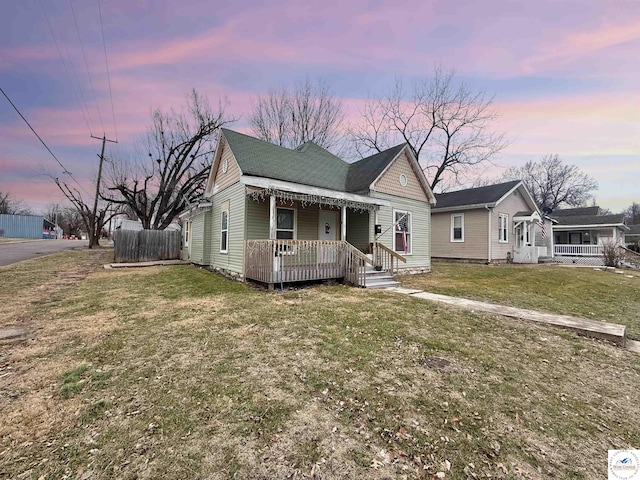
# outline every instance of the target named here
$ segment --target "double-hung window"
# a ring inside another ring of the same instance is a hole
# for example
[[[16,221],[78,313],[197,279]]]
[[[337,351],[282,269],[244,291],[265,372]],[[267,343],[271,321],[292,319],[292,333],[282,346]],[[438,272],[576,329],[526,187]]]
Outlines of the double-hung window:
[[[288,208],[277,208],[277,218],[276,239],[295,239],[295,210]]]
[[[499,213],[499,228],[498,232],[499,234],[498,239],[500,243],[508,243],[508,214]]]
[[[394,229],[393,248],[395,252],[406,254],[412,254],[412,219],[411,212],[406,211],[394,210]]]
[[[464,214],[451,214],[451,223],[450,242],[464,242]]]
[[[229,211],[230,210],[226,209],[221,211],[221,226],[220,249],[220,253],[228,253],[228,231],[229,215]]]

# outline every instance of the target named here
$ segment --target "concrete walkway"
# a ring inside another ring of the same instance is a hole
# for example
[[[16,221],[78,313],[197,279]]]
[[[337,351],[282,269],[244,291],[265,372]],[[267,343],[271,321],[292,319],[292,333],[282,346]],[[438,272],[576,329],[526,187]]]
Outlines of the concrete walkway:
[[[466,299],[437,294],[401,287],[394,287],[386,290],[413,297],[463,308],[470,310],[486,312],[518,319],[522,319],[555,326],[575,331],[582,335],[606,340],[633,351],[640,353],[640,342],[626,340],[626,326],[571,316],[547,313]]]
[[[180,265],[186,265],[191,263],[189,261],[181,260],[161,260],[157,261],[142,262],[128,263],[113,263],[104,265],[105,269],[127,268],[142,267],[157,266]]]

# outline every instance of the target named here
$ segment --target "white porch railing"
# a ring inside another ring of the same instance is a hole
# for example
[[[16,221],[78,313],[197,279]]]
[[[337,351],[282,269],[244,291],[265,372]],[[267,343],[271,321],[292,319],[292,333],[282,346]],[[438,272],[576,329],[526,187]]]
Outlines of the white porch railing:
[[[555,244],[554,247],[554,255],[585,256],[603,256],[603,245],[571,245]]]
[[[348,282],[358,286],[366,286],[366,264],[373,264],[369,258],[346,241],[334,241],[266,239],[264,240],[245,240],[245,277],[269,284],[343,278]]]

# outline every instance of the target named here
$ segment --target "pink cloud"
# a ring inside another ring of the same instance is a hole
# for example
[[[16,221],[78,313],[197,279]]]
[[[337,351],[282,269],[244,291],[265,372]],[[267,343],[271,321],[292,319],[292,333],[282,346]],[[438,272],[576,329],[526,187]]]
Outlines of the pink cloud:
[[[496,129],[505,131],[513,142],[509,148],[509,152],[525,152],[533,154],[560,153],[583,154],[640,154],[640,145],[637,140],[640,134],[640,113],[634,106],[640,102],[640,96],[626,93],[601,93],[601,94],[564,98],[552,98],[542,101],[499,103],[495,105],[502,117],[495,123]]]

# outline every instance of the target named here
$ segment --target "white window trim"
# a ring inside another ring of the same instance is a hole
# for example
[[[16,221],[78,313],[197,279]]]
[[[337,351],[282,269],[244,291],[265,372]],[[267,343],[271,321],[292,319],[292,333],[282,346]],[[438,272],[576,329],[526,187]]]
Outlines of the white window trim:
[[[292,231],[288,229],[279,229],[277,225],[277,211],[280,210],[291,210],[294,212],[293,231],[293,240],[297,240],[297,210],[296,208],[284,207],[277,207],[276,210],[276,239],[277,237],[277,232],[280,231]]]
[[[498,218],[498,226],[499,240],[498,238],[499,243],[509,243],[509,215],[504,213],[499,213]],[[502,230],[503,232],[502,223],[503,218],[504,220],[504,225],[505,239],[502,238]]]
[[[225,209],[221,211],[220,224],[220,253],[228,254],[229,244],[229,209]],[[223,217],[225,212],[226,212],[227,220],[227,228],[225,229],[222,228],[222,223]],[[227,248],[223,250],[222,247],[223,232],[226,232],[226,246]]]
[[[187,220],[185,223],[185,246],[187,247],[189,246],[190,238],[190,224],[191,224],[190,220]]]
[[[455,214],[451,214],[450,225],[450,242],[457,243],[464,243],[465,239],[465,228],[464,213],[457,213]],[[454,239],[454,224],[455,226],[454,219],[456,217],[461,217],[461,239]]]
[[[412,212],[410,211],[392,209],[392,216],[393,226],[392,247],[393,251],[397,253],[395,241],[396,237],[396,213],[404,214],[408,214],[409,220],[409,229],[408,233],[410,236],[409,248],[407,253],[402,253],[403,256],[412,256],[413,238],[413,225]]]

